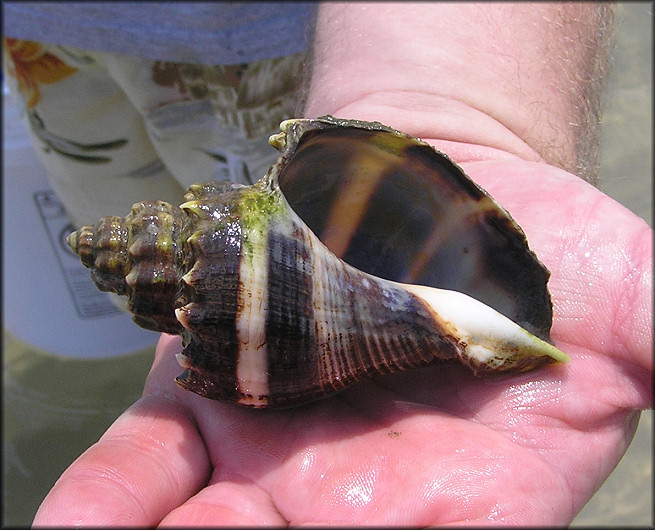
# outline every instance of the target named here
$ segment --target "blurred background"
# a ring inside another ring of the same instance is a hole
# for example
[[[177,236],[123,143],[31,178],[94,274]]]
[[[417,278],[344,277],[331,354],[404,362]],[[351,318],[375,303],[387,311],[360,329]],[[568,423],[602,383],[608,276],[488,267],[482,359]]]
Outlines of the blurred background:
[[[653,40],[654,6],[653,2],[629,3],[620,2],[616,6],[618,32],[611,74],[605,95],[601,147],[600,188],[644,219],[652,226],[653,218]],[[637,432],[630,447],[614,472],[574,520],[572,526],[654,526],[653,513],[653,410],[642,412]]]
[[[155,336],[135,339],[137,350],[106,358],[85,359],[55,355],[29,343],[3,324],[3,497],[2,526],[29,526],[39,504],[59,476],[79,454],[96,441],[116,417],[138,398],[153,355]],[[618,32],[611,75],[606,93],[601,152],[601,189],[642,217],[652,226],[653,148],[652,128],[653,3],[621,3],[617,4]],[[636,435],[628,451],[611,476],[575,519],[572,526],[653,526],[653,490],[652,481],[653,411],[646,411],[642,415]],[[4,180],[29,171],[39,171],[39,162],[29,150],[29,144],[17,109],[4,91],[3,100]],[[58,333],[64,337],[84,339],[85,330],[65,325]],[[13,301],[4,299],[4,317],[11,313]],[[3,185],[3,216],[14,207],[6,202]],[[41,209],[46,228],[56,222],[56,217],[46,218]],[[8,252],[8,237],[3,237],[3,262]],[[3,284],[8,285],[7,270],[3,263]],[[51,314],[57,314],[57,307],[46,307]],[[60,266],[65,257],[57,256]],[[37,328],[45,323],[35,322]]]

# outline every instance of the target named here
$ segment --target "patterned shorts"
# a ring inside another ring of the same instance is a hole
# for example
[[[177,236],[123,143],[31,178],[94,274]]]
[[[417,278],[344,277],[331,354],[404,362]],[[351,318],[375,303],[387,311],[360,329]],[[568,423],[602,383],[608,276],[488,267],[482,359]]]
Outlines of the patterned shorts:
[[[295,114],[301,72],[305,56],[301,54],[237,65],[215,65],[174,63],[21,40],[4,38],[5,77],[12,92],[20,94],[30,135],[54,188],[75,224],[89,224],[106,215],[127,215],[133,203],[147,199],[160,199],[179,204],[188,185],[214,179],[250,183],[262,177],[278,153],[267,142],[269,135],[278,131],[279,122]]]

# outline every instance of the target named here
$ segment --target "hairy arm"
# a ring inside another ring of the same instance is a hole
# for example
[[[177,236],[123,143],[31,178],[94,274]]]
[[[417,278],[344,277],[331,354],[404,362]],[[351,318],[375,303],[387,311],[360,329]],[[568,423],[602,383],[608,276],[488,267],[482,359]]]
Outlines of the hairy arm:
[[[385,118],[392,126],[414,135],[435,140],[435,144],[458,161],[496,158],[508,154],[527,160],[546,162],[593,180],[596,170],[596,128],[599,117],[599,97],[605,75],[610,34],[611,12],[608,4],[496,3],[343,4],[327,3],[320,7],[306,110],[308,117],[329,113],[346,116],[355,114],[362,119]]]

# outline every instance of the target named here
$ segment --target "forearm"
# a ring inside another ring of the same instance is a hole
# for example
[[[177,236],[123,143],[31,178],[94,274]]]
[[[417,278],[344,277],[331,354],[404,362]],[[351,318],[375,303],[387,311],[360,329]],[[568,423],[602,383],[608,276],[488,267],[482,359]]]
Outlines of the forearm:
[[[549,3],[483,4],[459,4],[425,3],[414,4],[326,3],[319,10],[313,59],[305,112],[309,117],[329,113],[344,117],[382,120],[401,130],[430,140],[458,161],[515,156],[528,160],[542,160],[587,177],[581,166],[594,173],[595,124],[598,120],[598,102],[604,77],[611,15],[608,4],[553,4]]]

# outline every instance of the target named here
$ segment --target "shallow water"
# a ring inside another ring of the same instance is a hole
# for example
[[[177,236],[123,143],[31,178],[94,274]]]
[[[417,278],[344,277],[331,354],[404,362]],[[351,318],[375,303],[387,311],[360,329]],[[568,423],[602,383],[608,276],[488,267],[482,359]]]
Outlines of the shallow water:
[[[59,475],[82,451],[97,440],[114,418],[138,398],[152,357],[152,350],[148,349],[123,357],[88,361],[56,357],[33,347],[4,332],[4,380],[3,525],[29,525],[40,502]],[[652,224],[652,3],[623,3],[617,9],[620,24],[614,66],[607,92],[607,103],[603,126],[601,188]],[[643,414],[633,443],[615,471],[575,519],[572,526],[653,525],[652,458],[652,410]],[[5,306],[5,314],[12,308]]]

